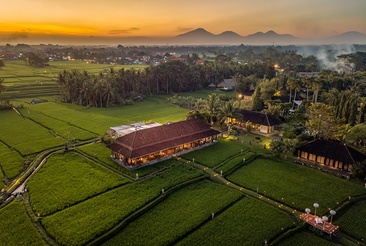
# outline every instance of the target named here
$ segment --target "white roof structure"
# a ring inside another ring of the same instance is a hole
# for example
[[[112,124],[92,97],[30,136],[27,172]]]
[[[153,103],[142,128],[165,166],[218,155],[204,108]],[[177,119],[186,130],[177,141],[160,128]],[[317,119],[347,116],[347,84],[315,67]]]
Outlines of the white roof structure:
[[[115,134],[117,138],[125,135],[138,130],[144,129],[151,128],[162,125],[162,124],[155,122],[148,123],[146,124],[142,122],[139,122],[135,123],[118,126],[112,127],[109,129]]]

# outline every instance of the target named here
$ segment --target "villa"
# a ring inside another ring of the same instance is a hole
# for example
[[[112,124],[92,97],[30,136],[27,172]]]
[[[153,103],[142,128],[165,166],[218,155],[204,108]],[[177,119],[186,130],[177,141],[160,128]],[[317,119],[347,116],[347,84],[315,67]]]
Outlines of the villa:
[[[153,127],[144,127],[139,124],[142,127],[134,128],[133,131],[116,138],[116,141],[109,146],[112,152],[111,157],[114,161],[130,169],[136,168],[151,164],[198,149],[212,144],[216,142],[218,136],[221,132],[210,128],[210,125],[200,120],[194,119],[161,125],[154,124]]]
[[[253,133],[257,133],[267,135],[273,135],[277,133],[277,131],[275,131],[275,127],[283,123],[279,120],[265,113],[254,111],[246,110],[242,110],[239,112],[242,116],[242,119],[237,119],[231,118],[230,117],[229,122],[240,127],[245,128],[250,125]]]
[[[320,168],[337,173],[347,177],[351,174],[352,168],[356,163],[361,163],[366,160],[366,155],[354,149],[346,144],[341,143],[336,141],[332,141],[321,139],[317,139],[297,148],[298,157],[297,162],[309,164],[313,164]]]

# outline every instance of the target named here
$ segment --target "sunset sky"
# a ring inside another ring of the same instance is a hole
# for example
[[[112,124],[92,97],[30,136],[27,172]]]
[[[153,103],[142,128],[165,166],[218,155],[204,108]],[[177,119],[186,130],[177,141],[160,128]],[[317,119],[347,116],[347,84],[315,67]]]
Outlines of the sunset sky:
[[[208,31],[217,34],[229,30],[244,36],[260,31],[264,32],[273,30],[281,34],[291,34],[298,37],[308,38],[329,36],[349,31],[355,31],[366,33],[366,0],[278,0],[274,1],[266,0],[138,0],[131,1],[127,0],[8,0],[1,3],[0,26],[0,44],[38,40],[46,40],[52,37],[64,40],[83,37],[88,38],[94,38],[137,37],[141,36],[154,37],[171,37],[198,28],[204,28]]]

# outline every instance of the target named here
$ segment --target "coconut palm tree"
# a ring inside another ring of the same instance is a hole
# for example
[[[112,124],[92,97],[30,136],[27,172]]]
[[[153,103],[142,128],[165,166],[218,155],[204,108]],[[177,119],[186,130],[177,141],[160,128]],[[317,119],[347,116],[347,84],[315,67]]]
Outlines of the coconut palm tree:
[[[228,135],[230,135],[231,130],[231,126],[232,122],[231,119],[241,119],[242,117],[237,106],[237,102],[232,100],[228,100],[230,101],[226,101],[220,109],[219,114],[220,119],[220,123],[224,123],[227,125],[228,129]]]
[[[206,108],[208,111],[209,112],[211,125],[213,125],[214,122],[213,121],[214,116],[217,116],[219,110],[220,104],[220,99],[218,94],[214,93],[208,96],[207,101]]]

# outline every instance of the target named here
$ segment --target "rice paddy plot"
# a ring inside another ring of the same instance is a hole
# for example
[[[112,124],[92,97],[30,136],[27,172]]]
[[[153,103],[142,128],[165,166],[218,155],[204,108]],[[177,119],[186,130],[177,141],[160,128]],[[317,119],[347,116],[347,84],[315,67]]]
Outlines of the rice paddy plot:
[[[227,159],[235,155],[237,155],[248,150],[248,148],[244,146],[241,142],[231,138],[225,139],[220,139],[218,143],[205,148],[200,149],[193,152],[187,153],[182,157],[192,160],[201,164],[212,168],[222,163]]]
[[[0,113],[0,118],[5,120],[0,120],[0,127],[1,131],[0,136],[0,140],[4,142],[8,145],[20,152],[23,156],[34,153],[57,146],[63,145],[64,141],[61,137],[56,137],[49,132],[49,130],[39,125],[28,119],[24,118],[12,110],[2,110]]]
[[[21,202],[13,201],[13,202],[1,209],[0,210],[0,244],[8,246],[29,245],[47,245],[35,227],[34,227],[25,211],[23,204]]]
[[[283,246],[295,246],[293,245],[300,246],[308,246],[312,245],[321,246],[334,246],[341,245],[334,242],[330,241],[308,232],[300,232],[282,241],[278,244],[276,245]]]
[[[174,186],[195,178],[202,176],[202,172],[188,166],[181,164],[168,169],[160,173],[153,177],[143,181],[125,185],[121,187],[111,190],[53,214],[42,219],[42,223],[47,232],[55,238],[60,244],[71,245],[82,245],[105,232],[132,213],[161,195],[161,189],[167,190]]]
[[[365,241],[366,239],[366,201],[361,201],[351,206],[339,219],[337,219],[337,215],[335,215],[337,225],[339,225],[342,231],[344,231],[348,234],[356,238],[361,241]]]
[[[23,163],[24,158],[17,152],[16,151],[12,151],[10,152],[0,152],[0,163],[2,167],[2,168],[6,175],[8,179],[11,179],[15,177],[19,174],[24,170]],[[3,175],[2,172],[1,175]],[[0,180],[3,181],[3,179]]]
[[[271,159],[259,158],[242,167],[226,178],[239,185],[254,191],[259,190],[259,193],[278,201],[279,202],[302,211],[308,207],[313,210],[312,204],[317,202],[320,206],[317,211],[317,214],[323,214],[331,209],[335,208],[341,203],[353,196],[365,194],[366,192],[364,187],[355,183],[308,167],[293,163],[276,161]]]
[[[105,245],[170,245],[176,240],[205,221],[212,219],[212,213],[216,213],[239,198],[242,194],[235,190],[229,189],[224,186],[207,181],[200,181],[202,182],[192,184],[174,193],[161,203],[131,223],[120,233],[106,243]],[[197,241],[193,244],[187,245],[195,245]]]
[[[119,186],[128,182],[128,180],[104,167],[84,158],[80,155],[73,152],[62,154],[54,154],[49,157],[44,165],[27,184],[27,188],[29,192],[32,207],[36,213],[43,216],[65,208],[83,200]]]
[[[284,212],[272,206],[249,197],[247,197],[235,203],[235,204],[201,227],[194,231],[180,242],[176,245],[246,245],[250,246],[255,245],[263,245],[265,240],[269,241],[278,235],[293,227],[293,222],[290,216]]]
[[[25,109],[22,109],[24,110],[20,110],[26,117],[51,130],[54,134],[59,135],[68,140],[83,140],[90,139],[97,136],[97,135],[88,131],[78,128],[58,119],[53,118],[43,114],[36,111],[32,111],[32,114],[29,110]]]

